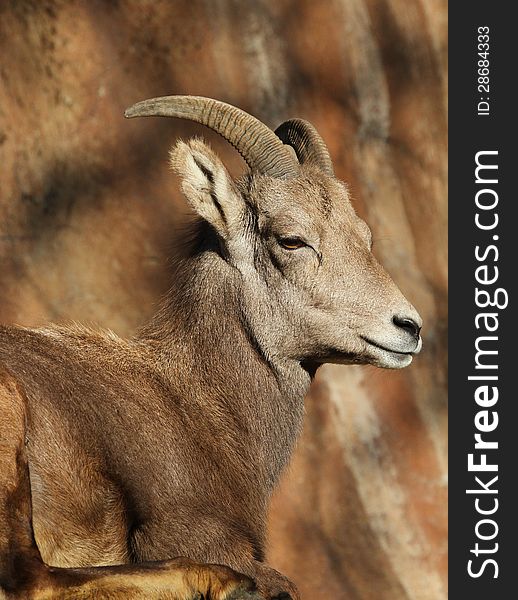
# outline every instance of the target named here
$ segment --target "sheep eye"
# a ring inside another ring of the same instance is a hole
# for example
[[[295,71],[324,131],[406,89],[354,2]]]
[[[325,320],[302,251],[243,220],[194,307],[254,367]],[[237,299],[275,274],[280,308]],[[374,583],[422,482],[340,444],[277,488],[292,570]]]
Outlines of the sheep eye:
[[[280,238],[278,241],[281,246],[282,247],[287,250],[297,250],[308,245],[301,239],[297,237],[286,237],[284,238]]]

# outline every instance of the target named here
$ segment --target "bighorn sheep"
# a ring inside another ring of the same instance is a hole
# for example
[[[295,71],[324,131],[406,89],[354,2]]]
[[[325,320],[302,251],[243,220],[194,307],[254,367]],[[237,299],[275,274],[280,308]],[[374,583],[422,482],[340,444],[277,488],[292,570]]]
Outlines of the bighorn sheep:
[[[177,283],[151,321],[131,340],[81,327],[0,327],[0,598],[212,598],[299,598],[295,585],[264,563],[265,522],[270,496],[289,458],[302,425],[304,397],[317,368],[323,363],[368,363],[387,368],[406,367],[421,347],[420,317],[372,255],[370,228],[353,212],[346,186],[334,176],[332,162],[324,142],[310,123],[296,119],[285,122],[274,132],[247,112],[215,100],[182,95],[142,101],[126,111],[126,116],[173,116],[197,121],[217,131],[241,153],[251,170],[234,182],[212,150],[201,139],[179,142],[171,153],[171,164],[181,177],[183,193],[198,216],[191,246],[177,268]]]

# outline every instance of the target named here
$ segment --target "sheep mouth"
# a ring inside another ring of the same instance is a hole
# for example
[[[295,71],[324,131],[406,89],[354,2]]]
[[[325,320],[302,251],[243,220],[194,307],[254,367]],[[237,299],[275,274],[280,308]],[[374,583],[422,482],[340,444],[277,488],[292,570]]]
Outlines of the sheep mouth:
[[[402,356],[413,356],[419,352],[421,344],[418,342],[415,348],[411,351],[404,351],[392,349],[382,345],[364,336],[360,336],[364,341],[378,349],[391,354]]]

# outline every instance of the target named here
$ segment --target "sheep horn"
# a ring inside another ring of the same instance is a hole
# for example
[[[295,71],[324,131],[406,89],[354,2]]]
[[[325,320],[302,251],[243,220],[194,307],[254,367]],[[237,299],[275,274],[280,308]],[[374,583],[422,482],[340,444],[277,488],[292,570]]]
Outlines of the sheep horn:
[[[291,119],[281,124],[275,131],[276,134],[284,143],[292,146],[301,164],[307,161],[316,165],[329,175],[334,176],[332,161],[329,152],[324,141],[312,124],[307,121],[300,119]]]
[[[279,178],[289,178],[297,175],[299,166],[289,151],[271,129],[254,117],[242,110],[223,102],[208,98],[193,96],[165,96],[141,101],[128,108],[125,112],[125,117],[129,118],[143,116],[162,116],[184,118],[203,124],[217,132],[238,150],[252,171]]]

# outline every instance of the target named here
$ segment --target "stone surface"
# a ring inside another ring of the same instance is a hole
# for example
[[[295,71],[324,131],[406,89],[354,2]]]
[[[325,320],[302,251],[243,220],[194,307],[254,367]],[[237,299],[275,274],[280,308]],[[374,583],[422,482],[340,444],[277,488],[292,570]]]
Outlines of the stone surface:
[[[0,3],[0,321],[28,324],[73,320],[99,323],[126,336],[148,316],[168,284],[167,254],[187,211],[174,177],[167,169],[167,149],[176,137],[204,134],[236,175],[243,169],[243,162],[227,144],[200,126],[174,120],[123,120],[124,107],[146,97],[176,93],[205,95],[222,99],[252,112],[273,127],[293,115],[312,121],[328,143],[338,176],[349,182],[358,212],[373,226],[375,253],[424,317],[424,350],[411,367],[401,372],[380,371],[369,367],[323,367],[308,398],[305,430],[292,465],[274,499],[270,522],[269,562],[297,582],[305,598],[442,600],[446,598],[446,287],[447,283],[446,242],[446,0],[263,0],[251,3],[234,0],[117,1],[9,0]]]

